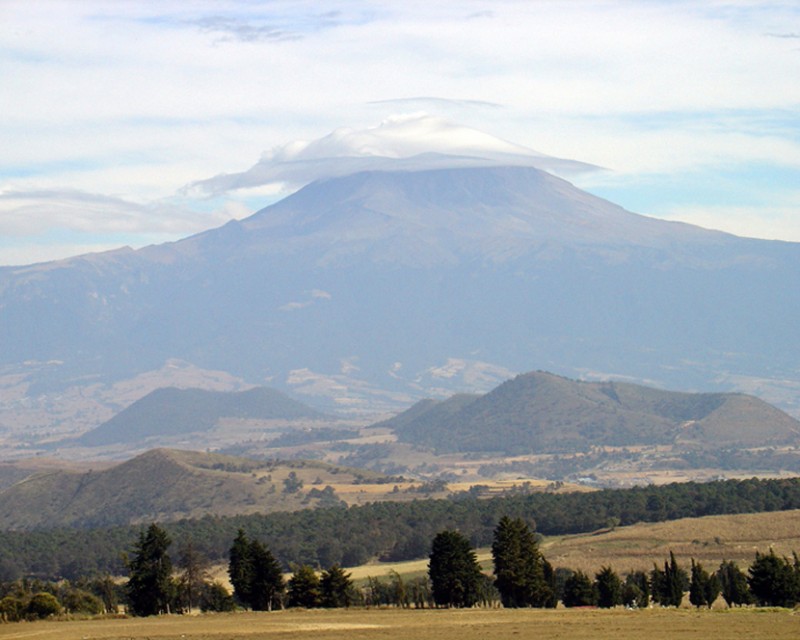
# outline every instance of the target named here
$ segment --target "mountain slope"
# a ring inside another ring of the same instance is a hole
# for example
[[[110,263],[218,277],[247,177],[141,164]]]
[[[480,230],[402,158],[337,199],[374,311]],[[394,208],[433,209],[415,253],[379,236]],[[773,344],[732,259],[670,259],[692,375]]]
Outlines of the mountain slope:
[[[306,486],[303,490],[287,490],[284,482],[293,471],[307,485],[318,480],[320,493],[326,483],[351,483],[379,476],[373,472],[348,469],[311,461],[263,462],[216,454],[157,449],[107,469],[86,472],[56,471],[36,475],[0,492],[0,530],[67,526],[96,527],[151,521],[177,520],[183,518],[199,518],[206,514],[227,515],[292,510],[330,504],[337,502],[336,497],[321,493],[309,496],[309,491],[317,488]]]
[[[220,392],[191,389],[166,388],[156,390],[137,401],[106,422],[77,439],[76,443],[86,447],[141,442],[151,436],[169,436],[210,430],[223,418],[257,419],[261,420],[324,419],[325,415],[277,391],[261,387],[239,392]]]
[[[510,454],[576,452],[600,446],[673,445],[684,447],[754,447],[800,443],[800,422],[756,398],[739,394],[706,393],[696,394],[669,392],[625,383],[607,382],[578,382],[541,371],[518,376],[484,395],[467,402],[460,401],[448,411],[441,410],[446,403],[419,404],[381,425],[394,429],[402,441],[434,447],[440,452],[500,451]]]
[[[485,392],[512,373],[542,366],[572,376],[621,376],[673,388],[757,389],[766,394],[782,392],[783,408],[798,409],[800,347],[796,319],[800,314],[800,244],[745,239],[634,214],[529,166],[416,171],[365,172],[317,182],[247,218],[178,242],[25,267],[0,269],[0,367],[25,380],[26,401],[45,404],[66,388],[103,384],[161,367],[167,358],[177,358],[204,369],[225,371],[253,384],[269,384],[352,412],[397,409],[425,396],[444,397],[455,392]],[[443,364],[454,361],[467,363],[458,375],[441,374]],[[48,363],[34,375],[24,363]]]

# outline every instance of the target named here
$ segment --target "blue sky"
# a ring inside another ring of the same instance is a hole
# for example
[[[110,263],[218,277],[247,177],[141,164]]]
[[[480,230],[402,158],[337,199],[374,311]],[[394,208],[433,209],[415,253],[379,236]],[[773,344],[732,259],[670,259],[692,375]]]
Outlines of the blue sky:
[[[222,174],[242,173],[295,140],[315,141],[344,126],[354,130],[359,141],[388,119],[426,115],[459,126],[447,130],[457,134],[475,130],[538,152],[601,166],[604,170],[568,176],[573,183],[640,213],[689,222],[751,236],[800,241],[800,6],[797,2],[632,2],[553,0],[309,2],[293,1],[137,2],[3,0],[0,9],[0,264],[24,264],[129,244],[133,247],[178,238],[247,214],[287,193],[287,185],[273,183],[209,193],[188,187]]]

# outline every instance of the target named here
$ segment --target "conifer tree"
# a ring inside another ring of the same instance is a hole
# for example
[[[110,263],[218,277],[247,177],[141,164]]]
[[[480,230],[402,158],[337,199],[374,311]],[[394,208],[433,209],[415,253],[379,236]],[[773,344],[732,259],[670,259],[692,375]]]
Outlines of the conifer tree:
[[[242,605],[247,606],[256,611],[271,610],[281,604],[285,586],[280,565],[266,546],[256,540],[249,540],[241,528],[237,534],[229,553],[230,560],[228,570],[235,597]]]
[[[495,585],[499,593],[504,607],[547,607],[554,598],[553,589],[545,574],[549,567],[540,552],[532,530],[522,519],[503,516],[494,531],[492,550],[495,578]]]
[[[269,549],[258,541],[253,540],[250,544],[249,552],[251,568],[251,582],[249,588],[251,608],[255,611],[271,611],[276,607],[280,606],[285,588],[281,567]]]
[[[252,599],[253,570],[251,552],[251,543],[243,529],[239,529],[229,553],[229,562],[228,571],[231,583],[234,589],[234,596],[243,606],[250,606]]]
[[[327,570],[323,572],[320,580],[321,596],[321,606],[331,608],[349,607],[353,601],[353,587],[350,573],[346,573],[338,564],[335,564]]]
[[[577,571],[565,580],[564,587],[564,592],[562,601],[565,607],[593,606],[597,604],[597,593],[594,585],[592,581],[586,574],[581,571]]]
[[[702,565],[692,559],[691,562],[691,576],[689,594],[690,603],[697,607],[706,606],[710,609],[720,592],[720,587],[719,582],[715,574],[710,574],[703,569]]]
[[[800,559],[795,555],[793,564],[786,557],[778,557],[771,548],[769,554],[756,553],[756,557],[749,569],[748,583],[752,594],[757,604],[764,606],[773,606],[792,607],[800,601]]]
[[[654,599],[662,606],[672,606],[677,607],[681,604],[686,587],[688,587],[688,577],[683,569],[679,567],[672,551],[670,551],[670,557],[669,561],[665,561],[663,572],[656,566],[651,574],[651,591]]]
[[[466,538],[458,532],[446,530],[441,532],[434,537],[429,558],[429,574],[434,602],[439,606],[456,607],[470,607],[477,603],[480,597],[480,586],[482,575],[474,551]]]
[[[647,575],[642,571],[631,571],[626,577],[623,587],[623,604],[634,607],[645,608],[649,606],[650,600],[650,587]]]
[[[301,565],[294,573],[288,583],[288,606],[293,607],[315,608],[320,606],[320,580],[313,568],[307,565]]]
[[[133,558],[128,564],[130,574],[126,590],[131,609],[135,615],[146,616],[169,612],[175,589],[172,577],[172,564],[167,550],[172,542],[165,531],[153,522],[146,531],[140,532],[135,548]]]
[[[598,599],[597,603],[600,608],[611,608],[616,606],[622,604],[622,582],[618,575],[609,567],[602,567],[595,577],[595,585]]]
[[[717,572],[717,577],[719,581],[723,598],[729,607],[745,605],[752,603],[752,598],[747,581],[747,577],[734,561],[723,561],[720,566]]]

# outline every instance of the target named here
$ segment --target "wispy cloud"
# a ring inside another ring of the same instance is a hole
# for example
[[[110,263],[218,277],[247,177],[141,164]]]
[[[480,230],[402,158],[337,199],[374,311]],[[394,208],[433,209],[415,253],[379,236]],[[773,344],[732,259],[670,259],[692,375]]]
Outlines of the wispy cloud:
[[[236,40],[244,42],[275,42],[301,39],[302,34],[269,25],[260,25],[240,19],[221,16],[210,16],[188,22],[201,30],[218,36],[220,41],[231,41]]]
[[[139,204],[115,197],[69,189],[54,190],[8,191],[0,193],[0,234],[7,236],[27,236],[46,233],[54,228],[72,231],[99,234],[143,233],[152,234],[189,234],[223,223],[229,219],[229,214],[222,212],[203,214],[165,202]]]

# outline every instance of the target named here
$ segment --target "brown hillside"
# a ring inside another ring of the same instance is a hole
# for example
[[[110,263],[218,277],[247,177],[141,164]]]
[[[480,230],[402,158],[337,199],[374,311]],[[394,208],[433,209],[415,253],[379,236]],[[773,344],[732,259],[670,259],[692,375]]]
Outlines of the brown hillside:
[[[355,470],[311,461],[263,462],[215,454],[157,449],[110,468],[83,472],[60,470],[36,474],[0,493],[0,529],[23,529],[58,526],[98,526],[197,517],[207,514],[228,515],[293,510],[338,502],[338,496],[324,491],[329,484],[346,485],[379,480],[383,477],[371,471]],[[293,472],[302,486],[293,491],[288,491],[285,482]]]

